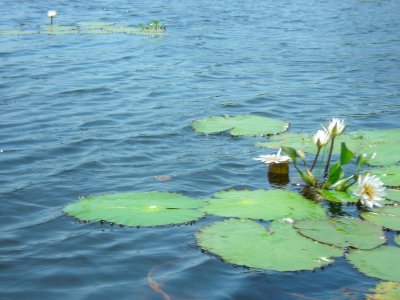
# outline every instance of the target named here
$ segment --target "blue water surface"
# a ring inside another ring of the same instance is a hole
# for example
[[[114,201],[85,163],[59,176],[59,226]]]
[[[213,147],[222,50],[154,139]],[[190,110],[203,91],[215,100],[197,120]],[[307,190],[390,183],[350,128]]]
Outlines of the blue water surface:
[[[227,135],[205,136],[196,133],[190,128],[193,120],[213,115],[255,114],[289,121],[293,132],[313,132],[333,116],[344,118],[350,130],[399,128],[400,106],[400,2],[395,0],[304,1],[292,0],[270,1],[175,0],[131,1],[126,0],[72,1],[39,1],[2,0],[0,8],[0,29],[36,28],[49,22],[46,14],[49,9],[57,10],[56,25],[72,25],[82,21],[104,21],[133,26],[156,19],[167,25],[167,35],[158,37],[107,34],[0,36],[0,299],[350,299],[361,299],[379,281],[361,274],[341,257],[329,267],[311,272],[279,272],[255,270],[231,265],[197,248],[194,236],[198,229],[218,219],[209,216],[190,226],[147,228],[128,228],[96,223],[80,223],[62,212],[63,207],[84,195],[130,191],[170,191],[205,199],[221,189],[269,189],[265,167],[251,158],[273,152],[253,146],[260,138],[232,138]],[[171,180],[159,181],[156,176],[171,175]]]

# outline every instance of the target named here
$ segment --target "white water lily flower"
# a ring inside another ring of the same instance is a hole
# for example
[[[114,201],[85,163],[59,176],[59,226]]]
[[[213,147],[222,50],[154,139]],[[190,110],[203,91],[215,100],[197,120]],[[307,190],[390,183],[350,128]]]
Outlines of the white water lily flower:
[[[47,14],[48,17],[51,18],[55,17],[57,14],[58,13],[54,10],[49,10]]]
[[[317,131],[313,138],[313,143],[319,148],[323,147],[325,145],[329,142],[330,137],[330,133],[326,130],[321,130],[321,129]]]
[[[281,149],[279,149],[277,153],[278,154],[268,155],[262,155],[256,158],[253,159],[256,160],[257,160],[267,164],[276,163],[281,163],[290,161],[290,157],[285,155],[280,155],[281,153]]]
[[[345,129],[344,120],[336,118],[332,118],[332,119],[326,130],[330,135],[333,138],[343,133],[344,129]]]
[[[373,208],[373,206],[383,206],[380,202],[384,200],[385,190],[384,184],[379,178],[374,175],[368,173],[360,175],[357,182],[358,188],[357,190],[353,192],[355,195],[359,196],[362,204],[368,206],[369,208]]]

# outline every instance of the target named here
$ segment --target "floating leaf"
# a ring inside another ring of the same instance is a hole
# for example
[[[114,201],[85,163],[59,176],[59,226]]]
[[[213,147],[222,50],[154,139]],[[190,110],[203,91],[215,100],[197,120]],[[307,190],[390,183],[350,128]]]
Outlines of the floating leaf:
[[[329,246],[317,243],[300,235],[295,231],[290,223],[281,221],[273,221],[270,226],[268,231],[260,224],[250,220],[238,219],[231,219],[222,222],[218,222],[201,229],[196,235],[198,243],[202,248],[221,257],[225,261],[234,264],[243,266],[281,271],[313,270],[333,262],[332,256],[341,256],[343,250]]]
[[[68,214],[84,221],[98,221],[103,220],[114,223],[131,226],[152,226],[172,224],[180,224],[196,220],[202,217],[203,213],[195,209],[204,205],[204,201],[192,199],[188,197],[178,194],[166,192],[132,192],[128,193],[124,193],[96,196],[91,196],[81,199],[77,202],[69,205],[65,207],[64,211]]]
[[[300,150],[307,153],[311,153],[316,154],[317,150],[316,146],[312,143],[312,134],[300,133],[292,133],[288,132],[281,135],[272,136],[269,138],[269,142],[262,142],[256,143],[257,148],[258,147],[274,149],[279,149],[283,146],[291,147],[297,150]]]
[[[400,206],[388,206],[390,205],[379,208],[377,208],[370,212],[365,212],[361,213],[361,216],[365,219],[369,221],[389,229],[396,230],[400,230]]]
[[[42,32],[42,33],[54,35],[74,34],[78,33],[78,28],[75,26],[54,25],[53,25],[43,25],[45,26],[41,26]]]
[[[368,161],[369,166],[370,165],[379,166],[385,166],[392,165],[400,161],[400,151],[396,151],[400,146],[400,142],[396,142],[398,143],[390,143],[378,144],[370,148],[368,148],[364,149],[363,153],[368,154],[373,156],[373,158]]]
[[[395,187],[400,186],[400,166],[390,166],[388,167],[384,167],[371,169],[366,171],[366,173],[371,173],[378,176],[386,186],[393,186]]]
[[[110,27],[115,26],[115,23],[106,22],[100,21],[91,21],[87,22],[81,22],[77,23],[78,26],[82,28],[89,29],[98,29]]]
[[[386,198],[395,202],[400,202],[400,190],[392,189],[386,189]]]
[[[318,191],[324,199],[328,200],[332,202],[345,203],[355,203],[359,201],[359,197],[355,196],[355,195],[344,192],[332,190],[320,189]]]
[[[289,125],[289,124],[281,120],[258,116],[252,115],[242,115],[233,117],[227,116],[214,116],[194,121],[192,126],[195,131],[206,134],[216,134],[228,131],[232,136],[247,136],[270,135],[286,131]]]
[[[328,244],[343,248],[346,247],[350,247],[362,249],[372,249],[386,242],[383,231],[381,227],[365,221],[361,221],[360,219],[342,218],[330,218],[325,220],[304,220],[295,222],[294,226],[302,235],[322,243]]]
[[[375,154],[373,159],[371,159],[367,164],[379,166],[385,165],[390,165],[400,161],[400,151],[396,151],[400,146],[400,129],[395,129],[391,130],[362,130],[350,132],[339,136],[335,139],[335,145],[333,153],[340,154],[340,145],[343,141],[349,149],[356,154]],[[278,149],[284,146],[289,146],[304,152],[315,154],[317,149],[312,140],[312,134],[298,133],[287,133],[269,138],[269,142],[263,143],[257,143],[256,146],[274,149]]]
[[[389,282],[382,282],[378,283],[374,290],[370,290],[374,292],[376,294],[372,294],[366,295],[366,300],[396,300],[400,299],[400,283],[388,281]]]
[[[400,235],[399,235],[394,239],[396,243],[400,245]]]
[[[13,36],[18,35],[30,35],[39,33],[37,31],[27,30],[10,29],[6,29],[4,30],[0,30],[0,35],[9,35]]]
[[[321,206],[305,198],[296,192],[281,190],[257,190],[253,191],[243,190],[231,190],[227,191],[222,191],[215,194],[215,198],[209,200],[207,205],[203,208],[206,213],[226,217],[250,218],[255,219],[270,220],[282,218],[305,219],[305,218],[314,219],[319,219],[325,217],[325,211]]]
[[[400,251],[400,247],[386,246],[381,246],[371,250],[355,250],[350,252],[347,257],[350,262],[363,273],[369,276],[379,278],[385,280],[400,281],[400,268],[395,267],[399,265]]]
[[[59,25],[44,25],[39,28],[41,28],[40,32],[36,30],[36,31],[29,30],[25,28],[24,30],[16,29],[6,29],[0,30],[0,35],[26,35],[42,33],[43,34],[55,35],[76,34],[106,34],[115,33],[148,35],[153,36],[157,36],[161,35],[165,33],[165,28],[156,28],[147,30],[143,30],[138,28],[133,28],[126,26],[107,22],[95,21],[93,22],[80,22],[75,25],[71,26]]]

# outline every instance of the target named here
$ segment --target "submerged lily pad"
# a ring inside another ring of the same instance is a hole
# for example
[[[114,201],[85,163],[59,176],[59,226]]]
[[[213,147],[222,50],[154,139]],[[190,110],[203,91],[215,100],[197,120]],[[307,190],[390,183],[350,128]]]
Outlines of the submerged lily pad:
[[[322,219],[325,215],[325,210],[319,205],[305,198],[296,192],[281,190],[257,190],[253,191],[243,190],[230,190],[215,193],[215,198],[208,200],[208,204],[202,209],[209,214],[227,217],[250,218],[255,219],[270,220],[282,218],[305,219]]]
[[[365,221],[361,221],[360,219],[342,218],[330,218],[325,220],[304,220],[295,222],[294,226],[302,235],[322,243],[328,244],[343,248],[346,247],[351,247],[361,249],[371,249],[385,243],[385,237],[381,227]]]
[[[68,214],[84,221],[98,221],[103,220],[118,224],[132,226],[152,226],[172,224],[180,224],[190,222],[198,219],[202,217],[203,213],[195,209],[204,205],[204,201],[192,199],[188,197],[178,194],[166,192],[131,192],[129,193],[123,193],[107,195],[91,196],[82,199],[65,207],[64,211]]]
[[[342,255],[342,250],[330,246],[317,243],[298,234],[293,228],[290,223],[276,220],[270,224],[269,230],[267,230],[260,224],[250,220],[238,219],[231,219],[222,222],[218,222],[201,229],[196,235],[198,243],[202,248],[220,257],[225,261],[233,264],[256,268],[284,271],[311,270],[330,264],[334,261],[332,257]]]
[[[258,116],[252,115],[242,115],[238,116],[214,116],[194,121],[192,126],[195,131],[206,134],[216,134],[226,132],[228,131],[232,136],[249,136],[270,135],[286,131],[289,125],[289,124],[281,120]]]
[[[395,187],[400,186],[400,166],[390,166],[388,167],[376,168],[365,171],[368,172],[378,176],[386,186],[393,186]]]
[[[370,212],[365,212],[361,213],[361,216],[365,219],[369,221],[389,229],[396,230],[400,230],[400,206],[388,206],[390,205],[379,208],[377,208]]]
[[[344,192],[332,190],[328,190],[322,189],[319,192],[323,198],[332,202],[345,203],[355,203],[359,201],[359,197],[355,196],[355,195]]]
[[[351,264],[352,264],[363,273],[369,276],[379,278],[385,280],[400,281],[400,268],[395,266],[399,266],[400,251],[400,247],[386,246],[381,246],[371,250],[359,250],[351,251],[347,256],[347,257]]]
[[[386,281],[388,282],[382,282],[378,283],[374,290],[370,290],[376,294],[372,294],[366,295],[366,300],[396,300],[400,299],[400,283],[396,282]]]

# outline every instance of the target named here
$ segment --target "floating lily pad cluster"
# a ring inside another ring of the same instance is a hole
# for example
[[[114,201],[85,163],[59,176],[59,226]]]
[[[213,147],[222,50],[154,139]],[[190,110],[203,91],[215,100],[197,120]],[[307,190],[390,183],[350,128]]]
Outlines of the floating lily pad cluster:
[[[80,22],[75,25],[70,26],[64,25],[43,25],[38,29],[26,28],[26,26],[22,27],[19,29],[10,29],[0,30],[0,35],[27,35],[38,34],[59,35],[82,34],[108,34],[117,33],[133,35],[159,35],[165,33],[165,28],[156,27],[146,28],[133,28],[128,26],[107,22],[95,21],[93,22]]]
[[[345,255],[348,262],[366,275],[392,281],[400,281],[400,268],[395,268],[400,257],[400,247],[383,245],[386,241],[383,229],[400,230],[400,190],[395,188],[387,190],[385,206],[360,213],[361,218],[328,217],[325,208],[317,201],[311,201],[298,193],[279,189],[265,190],[229,190],[217,192],[210,199],[194,199],[179,194],[164,192],[135,192],[85,197],[66,207],[64,212],[83,221],[102,221],[131,226],[154,226],[186,223],[195,221],[207,215],[213,215],[223,219],[200,229],[195,235],[198,245],[205,250],[232,264],[256,268],[282,271],[313,270],[333,263],[335,258]],[[195,121],[192,126],[195,131],[208,135],[213,134],[228,133],[233,136],[265,136],[285,132],[289,124],[280,120],[250,115],[231,117],[215,116]],[[340,136],[346,143],[359,151],[378,149],[376,164],[384,165],[398,161],[397,156],[386,158],[387,147],[395,147],[400,141],[398,129],[386,131],[359,131]],[[311,152],[315,148],[311,141],[311,135],[291,133],[286,133],[282,135],[271,137],[267,147],[278,148],[288,143],[292,146]],[[322,189],[318,191],[321,199],[344,205],[357,203],[359,198],[350,193]],[[381,168],[375,168],[369,171],[379,176],[388,185],[395,187],[400,185],[400,165]],[[395,236],[395,242],[400,245],[400,236]],[[92,30],[98,30],[96,26],[92,25]],[[398,293],[396,286],[393,293]],[[107,28],[106,24],[98,24]]]

